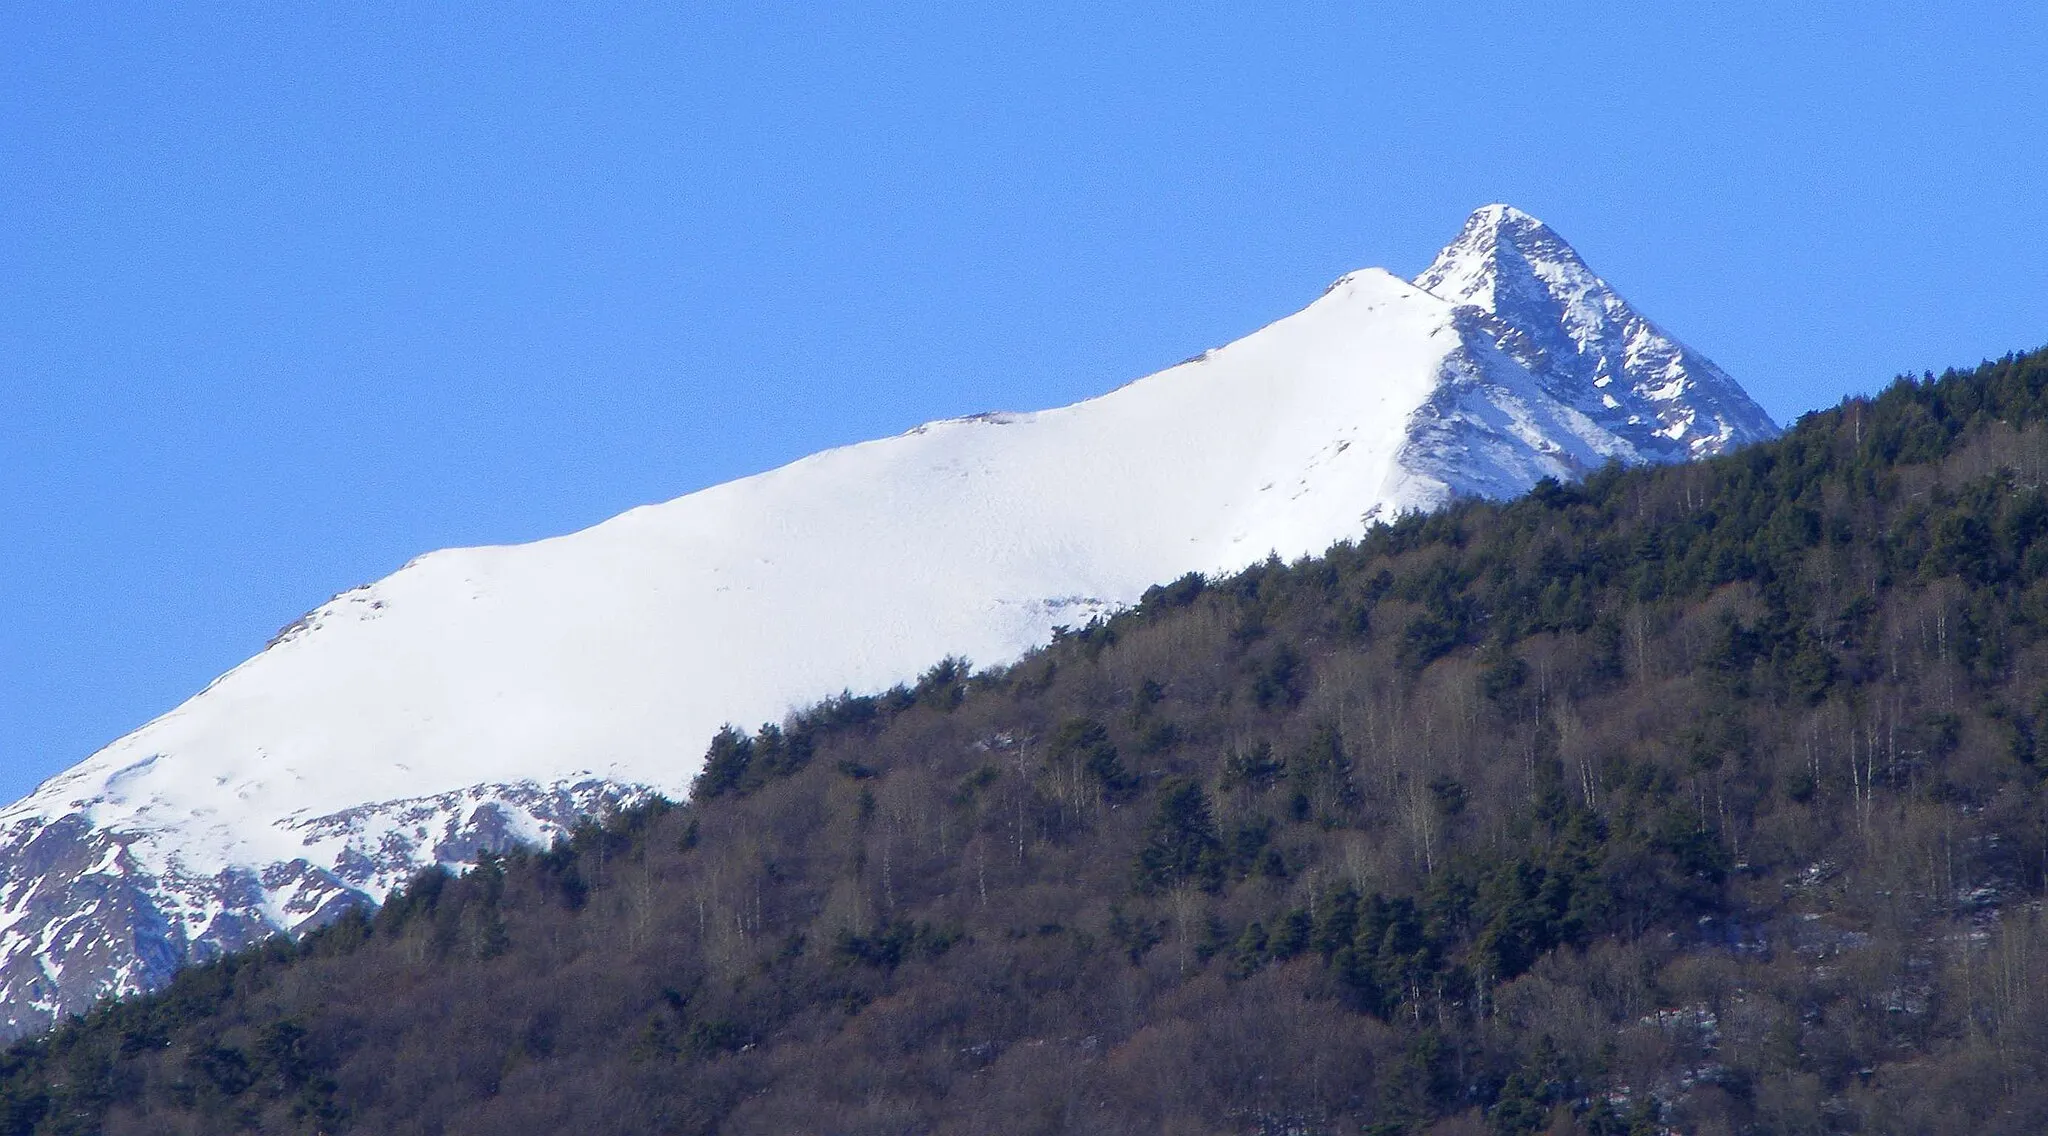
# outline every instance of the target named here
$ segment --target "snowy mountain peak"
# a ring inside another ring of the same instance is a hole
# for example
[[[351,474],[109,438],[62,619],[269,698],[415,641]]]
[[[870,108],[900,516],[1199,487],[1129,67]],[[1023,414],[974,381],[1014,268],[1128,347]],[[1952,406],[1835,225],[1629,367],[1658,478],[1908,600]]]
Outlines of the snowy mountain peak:
[[[1542,221],[1508,204],[1489,204],[1471,213],[1460,233],[1415,281],[1417,286],[1455,304],[1471,304],[1491,311],[1503,295],[1531,302],[1554,291],[1545,281],[1586,289],[1606,286],[1582,261],[1575,250]]]
[[[1512,497],[1544,477],[1571,478],[1608,462],[1680,461],[1774,434],[1774,426],[1730,377],[1638,315],[1546,225],[1508,206],[1487,206],[1412,284],[1378,268],[1346,274],[1303,310],[1192,360],[1073,406],[936,423],[627,512],[581,532],[520,546],[441,550],[315,608],[251,660],[0,812],[0,1034],[24,1032],[114,993],[159,985],[182,962],[317,925],[433,864],[461,866],[482,850],[549,839],[584,813],[645,793],[686,794],[707,739],[725,722],[762,723],[844,690],[884,690],[951,654],[998,665],[1185,572],[1225,573],[1268,557],[1317,554],[1378,518],[1470,496]]]
[[[1416,286],[1468,311],[1463,318],[1470,332],[1491,338],[1497,348],[1539,379],[1546,392],[1628,443],[1623,461],[1671,461],[1703,456],[1778,434],[1775,424],[1735,381],[1709,359],[1682,344],[1635,310],[1550,226],[1513,206],[1494,204],[1473,212],[1458,237],[1415,279]]]

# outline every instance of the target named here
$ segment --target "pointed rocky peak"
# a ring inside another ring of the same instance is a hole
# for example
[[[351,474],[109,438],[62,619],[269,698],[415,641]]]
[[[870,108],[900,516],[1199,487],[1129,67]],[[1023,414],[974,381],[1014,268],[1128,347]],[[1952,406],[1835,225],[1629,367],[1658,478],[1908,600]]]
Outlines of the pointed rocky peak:
[[[1778,434],[1776,426],[1738,384],[1708,359],[1673,338],[1635,310],[1548,225],[1511,205],[1491,204],[1474,211],[1459,234],[1414,281],[1416,286],[1464,309],[1471,329],[1538,378],[1547,393],[1628,441],[1641,460],[1667,461],[1701,457]]]
[[[1606,287],[1565,240],[1541,220],[1512,206],[1495,203],[1473,211],[1457,238],[1441,250],[1429,267],[1413,281],[1417,286],[1455,304],[1469,304],[1494,312],[1509,298],[1528,301],[1553,291],[1556,285],[1574,285],[1581,289]]]

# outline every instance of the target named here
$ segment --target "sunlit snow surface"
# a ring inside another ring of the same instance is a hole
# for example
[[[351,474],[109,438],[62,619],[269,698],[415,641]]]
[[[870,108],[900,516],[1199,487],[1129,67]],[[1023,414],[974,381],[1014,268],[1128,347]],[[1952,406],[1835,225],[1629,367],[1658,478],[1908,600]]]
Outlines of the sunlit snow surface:
[[[545,839],[610,797],[685,792],[708,738],[723,722],[762,723],[836,691],[884,689],[951,653],[998,664],[1185,571],[1227,572],[1268,556],[1299,557],[1361,532],[1365,518],[1435,507],[1458,495],[1516,495],[1542,476],[1572,477],[1608,461],[1679,461],[1775,434],[1771,422],[1728,376],[1636,315],[1544,225],[1503,205],[1483,208],[1414,285],[1373,268],[1343,277],[1310,307],[1223,348],[1074,407],[942,421],[624,514],[576,534],[530,544],[432,552],[380,582],[339,595],[192,699],[40,787],[0,816],[0,1024],[18,1030],[87,1004],[100,992],[153,986],[182,960],[323,921],[433,863],[462,864],[482,848]]]

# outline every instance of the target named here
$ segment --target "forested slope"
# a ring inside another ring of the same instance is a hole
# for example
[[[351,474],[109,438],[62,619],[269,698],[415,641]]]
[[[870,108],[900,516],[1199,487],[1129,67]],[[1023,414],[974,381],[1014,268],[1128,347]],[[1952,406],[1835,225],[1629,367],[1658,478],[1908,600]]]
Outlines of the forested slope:
[[[161,994],[104,1009],[4,1056],[0,1132],[1594,1132],[2034,1132],[2048,1129],[2048,795],[2048,352],[1915,382],[1805,418],[1783,439],[1698,465],[1623,472],[1381,527],[1319,559],[1156,587],[1140,606],[993,674],[942,662],[913,689],[838,700],[775,728],[720,734],[691,803],[620,814],[553,849],[491,862],[463,879],[425,875],[376,914],[188,972]]]

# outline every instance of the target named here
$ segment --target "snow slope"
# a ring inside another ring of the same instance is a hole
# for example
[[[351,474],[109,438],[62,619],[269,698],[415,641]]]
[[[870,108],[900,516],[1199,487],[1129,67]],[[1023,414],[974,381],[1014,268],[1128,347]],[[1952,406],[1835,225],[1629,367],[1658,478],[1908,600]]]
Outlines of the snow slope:
[[[1483,208],[1414,285],[1374,268],[1343,277],[1306,309],[1201,357],[1072,407],[943,421],[629,512],[581,532],[528,545],[436,551],[322,606],[204,691],[0,811],[0,1024],[25,1030],[108,989],[147,988],[184,960],[323,921],[347,904],[375,899],[424,864],[465,862],[481,848],[544,838],[609,798],[687,789],[707,739],[723,722],[758,723],[841,689],[874,690],[907,679],[948,653],[996,664],[1186,571],[1227,572],[1268,555],[1309,555],[1360,531],[1365,517],[1438,506],[1454,496],[1519,494],[1541,476],[1570,477],[1608,461],[1677,461],[1773,434],[1776,428],[1727,376],[1635,314],[1546,227],[1511,208]]]

